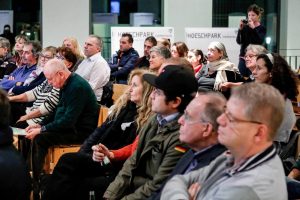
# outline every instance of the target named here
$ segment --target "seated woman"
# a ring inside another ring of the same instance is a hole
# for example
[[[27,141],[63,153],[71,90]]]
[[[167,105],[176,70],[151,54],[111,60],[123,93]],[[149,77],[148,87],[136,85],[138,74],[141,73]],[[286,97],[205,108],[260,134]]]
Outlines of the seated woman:
[[[206,65],[202,67],[202,68],[197,75],[199,89],[206,90],[210,90],[221,91],[227,97],[229,97],[230,91],[223,91],[222,86],[228,82],[242,82],[243,80],[239,73],[238,69],[232,62],[228,61],[228,57],[225,46],[220,42],[211,42],[208,47],[207,60],[208,61]]]
[[[66,47],[70,48],[72,52],[76,55],[77,59],[77,61],[78,62],[74,63],[74,67],[73,71],[75,71],[84,58],[84,56],[82,52],[79,44],[77,39],[74,37],[66,37],[63,41],[62,47]]]
[[[192,64],[195,74],[197,74],[201,69],[204,64],[206,64],[206,60],[203,53],[200,49],[192,49],[188,51],[187,60]]]
[[[285,111],[283,120],[277,132],[276,136],[274,140],[279,145],[279,149],[281,143],[287,143],[289,140],[291,132],[295,124],[296,120],[292,105],[291,100],[295,99],[298,94],[297,86],[298,82],[297,77],[288,64],[284,58],[277,54],[270,53],[258,55],[256,62],[256,68],[252,71],[255,81],[256,82],[269,84],[273,86],[279,90],[285,98]]]
[[[116,175],[121,168],[124,161],[121,159],[117,161],[113,161],[109,164],[96,162],[92,159],[93,152],[92,147],[95,145],[103,144],[110,149],[118,149],[132,143],[136,137],[137,130],[140,129],[151,114],[151,100],[149,97],[153,89],[147,82],[142,79],[143,74],[150,73],[146,70],[142,69],[136,69],[131,72],[129,80],[130,86],[129,91],[122,95],[115,104],[106,121],[92,133],[90,137],[84,142],[79,152],[65,154],[60,158],[46,187],[44,193],[44,199],[87,199],[89,191],[94,190],[97,196],[101,198],[106,188]]]
[[[171,51],[172,57],[182,57],[187,58],[187,55],[189,50],[187,46],[184,42],[177,42],[173,43],[173,44],[171,48]]]
[[[162,64],[166,61],[165,60],[171,57],[171,53],[169,49],[163,46],[155,46],[150,49],[150,57],[149,61],[150,65],[149,64],[149,69],[154,72],[157,73]]]

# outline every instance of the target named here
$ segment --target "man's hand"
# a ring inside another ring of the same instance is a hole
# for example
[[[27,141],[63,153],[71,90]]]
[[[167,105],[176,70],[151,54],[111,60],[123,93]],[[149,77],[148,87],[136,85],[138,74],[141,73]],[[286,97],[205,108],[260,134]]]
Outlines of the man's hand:
[[[189,187],[188,191],[190,198],[188,199],[192,200],[196,200],[197,195],[201,188],[200,184],[198,183],[194,183]]]
[[[33,128],[29,129],[29,131],[26,131],[27,133],[25,137],[28,139],[33,140],[36,136],[37,135],[41,133],[41,128]]]
[[[41,128],[41,125],[37,124],[32,124],[34,125],[30,125],[24,130],[27,132],[28,132],[32,129],[39,128]]]

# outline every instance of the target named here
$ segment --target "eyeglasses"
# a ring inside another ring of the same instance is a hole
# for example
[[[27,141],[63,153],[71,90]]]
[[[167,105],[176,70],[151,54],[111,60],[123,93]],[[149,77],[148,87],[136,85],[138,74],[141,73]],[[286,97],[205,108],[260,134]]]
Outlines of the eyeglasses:
[[[245,120],[234,117],[232,114],[225,109],[224,114],[227,119],[230,123],[252,123],[257,124],[261,124],[263,123],[253,120]]]
[[[257,55],[249,54],[251,55],[245,55],[244,58],[247,59],[248,58],[252,59],[253,57],[257,57]]]
[[[185,123],[189,124],[192,125],[190,124],[203,123],[209,123],[207,122],[206,122],[200,119],[198,120],[193,120],[189,114],[188,114],[186,110],[185,110],[183,115],[182,115],[184,119]]]
[[[55,57],[60,60],[64,60],[65,58],[64,57],[60,55],[56,55]]]
[[[48,60],[53,58],[53,56],[43,55],[45,54],[40,54],[40,57]]]

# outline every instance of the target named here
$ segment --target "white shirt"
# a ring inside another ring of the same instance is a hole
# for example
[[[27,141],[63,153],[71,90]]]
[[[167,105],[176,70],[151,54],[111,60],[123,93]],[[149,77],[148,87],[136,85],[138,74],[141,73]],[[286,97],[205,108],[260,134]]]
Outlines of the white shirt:
[[[88,58],[85,58],[78,67],[78,68],[75,72],[86,80],[88,81],[96,96],[97,100],[97,101],[101,101],[101,99],[103,91],[103,86],[109,81],[110,75],[110,68],[108,64],[105,59],[101,56],[100,52]]]

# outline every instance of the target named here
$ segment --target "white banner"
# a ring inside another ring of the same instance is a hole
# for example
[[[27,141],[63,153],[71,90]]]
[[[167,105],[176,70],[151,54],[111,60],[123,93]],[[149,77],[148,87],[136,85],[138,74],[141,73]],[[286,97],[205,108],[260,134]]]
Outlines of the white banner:
[[[134,40],[133,44],[133,48],[138,51],[140,57],[143,56],[144,48],[144,41],[147,37],[152,36],[156,38],[156,39],[161,38],[166,38],[170,39],[171,43],[171,45],[174,41],[174,28],[170,27],[111,27],[111,53],[112,55],[116,53],[119,49],[119,41],[121,37],[122,33],[128,33],[132,34]]]
[[[238,65],[239,55],[240,49],[240,45],[237,44],[236,39],[237,34],[238,30],[237,28],[185,28],[185,40],[187,45],[189,49],[195,49],[193,48],[201,49],[205,55],[206,53],[207,55],[207,51],[209,43],[213,41],[217,41],[221,42],[225,45],[227,53],[229,57],[229,60],[235,64]]]

